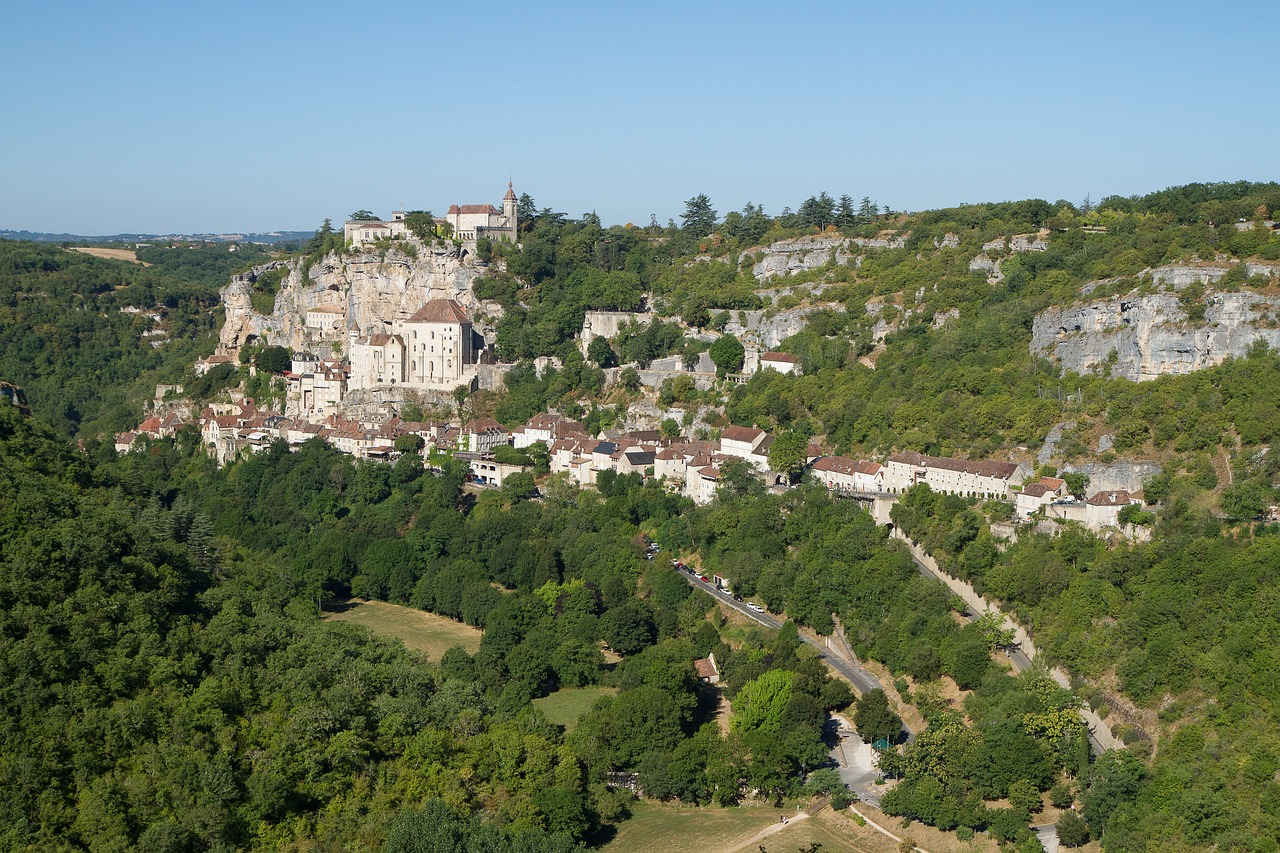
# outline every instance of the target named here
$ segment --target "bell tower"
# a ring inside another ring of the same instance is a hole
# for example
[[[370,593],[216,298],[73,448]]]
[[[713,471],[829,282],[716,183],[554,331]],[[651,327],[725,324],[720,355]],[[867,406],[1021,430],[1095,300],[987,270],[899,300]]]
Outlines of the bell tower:
[[[512,183],[509,179],[508,188],[503,200],[503,212],[507,220],[507,224],[511,231],[511,237],[512,243],[516,241],[518,236],[517,217],[517,199],[513,189]]]

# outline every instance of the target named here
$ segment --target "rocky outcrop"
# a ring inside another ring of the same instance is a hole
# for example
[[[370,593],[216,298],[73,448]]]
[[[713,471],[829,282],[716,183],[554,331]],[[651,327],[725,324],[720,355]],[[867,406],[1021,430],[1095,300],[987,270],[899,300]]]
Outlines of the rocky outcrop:
[[[816,311],[832,308],[832,305],[814,305],[779,311],[771,314],[767,311],[729,311],[729,320],[724,331],[744,340],[753,342],[764,349],[772,349],[780,345],[785,339],[802,331],[808,325],[808,315]]]
[[[852,242],[862,248],[883,249],[900,249],[905,247],[906,241],[906,235],[900,235],[888,230],[888,232],[882,232],[874,238],[854,238]]]
[[[1156,462],[1116,462],[1112,463],[1091,462],[1075,465],[1067,465],[1062,468],[1062,472],[1085,474],[1089,478],[1086,492],[1089,497],[1100,492],[1124,490],[1134,492],[1142,490],[1146,482],[1160,473],[1162,467]]]
[[[472,293],[472,284],[485,270],[447,250],[420,248],[415,258],[395,248],[382,253],[330,254],[305,270],[303,260],[288,261],[288,273],[281,283],[271,315],[263,315],[253,310],[251,298],[258,276],[286,262],[273,262],[237,276],[221,291],[226,317],[220,336],[219,352],[233,353],[256,338],[297,350],[306,350],[327,356],[344,352],[349,331],[364,335],[388,331],[394,321],[407,319],[431,299],[442,298],[458,300],[480,328],[479,315],[493,312],[493,306],[481,303]],[[323,305],[345,309],[344,319],[337,329],[320,330],[306,326],[306,311]]]
[[[968,267],[970,271],[982,271],[986,276],[988,283],[995,284],[1003,279],[1003,274],[1000,268],[1000,261],[985,254],[979,254],[971,260]]]
[[[592,340],[597,337],[609,339],[616,337],[624,326],[649,324],[656,316],[650,312],[593,311],[586,311],[584,318],[583,325],[579,334],[580,349],[585,355]]]
[[[254,289],[254,285],[263,274],[287,265],[284,261],[276,261],[258,266],[246,272],[233,276],[228,285],[221,289],[220,294],[225,313],[225,319],[220,335],[219,352],[236,354],[243,345],[262,339],[274,341],[279,338],[280,324],[273,315],[261,315],[254,310],[251,299]]]
[[[1243,357],[1251,346],[1260,341],[1280,350],[1280,298],[1249,291],[1229,292],[1210,291],[1200,300],[1187,304],[1177,295],[1166,293],[1121,296],[1042,313],[1033,322],[1031,353],[1056,360],[1065,368],[1077,372],[1099,372],[1109,363],[1112,375],[1143,382],[1164,375],[1180,375],[1215,365],[1230,357]]]
[[[1150,270],[1153,283],[1159,286],[1167,286],[1179,291],[1192,284],[1213,285],[1229,272],[1230,265],[1208,265],[1172,264]]]
[[[1042,232],[1036,235],[1025,234],[1012,236],[1009,243],[1009,250],[1014,253],[1033,252],[1043,252],[1048,250],[1047,232]]]
[[[856,257],[848,248],[850,241],[842,237],[820,236],[812,236],[777,242],[754,252],[744,252],[739,259],[740,264],[751,254],[757,259],[751,270],[753,276],[762,283],[781,276],[792,275],[802,271],[821,267],[833,260],[838,264],[847,265],[852,261],[857,265]]]

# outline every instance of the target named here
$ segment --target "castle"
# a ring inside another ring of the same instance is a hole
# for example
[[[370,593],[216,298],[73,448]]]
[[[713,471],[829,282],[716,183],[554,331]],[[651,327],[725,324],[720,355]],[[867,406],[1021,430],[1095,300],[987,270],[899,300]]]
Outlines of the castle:
[[[490,204],[450,205],[445,218],[435,218],[437,226],[446,224],[450,227],[452,238],[468,243],[473,243],[480,238],[487,238],[493,241],[517,242],[517,200],[510,180],[501,211]],[[344,226],[344,239],[354,246],[370,245],[380,240],[405,238],[408,234],[405,211],[394,211],[390,221],[347,221]]]

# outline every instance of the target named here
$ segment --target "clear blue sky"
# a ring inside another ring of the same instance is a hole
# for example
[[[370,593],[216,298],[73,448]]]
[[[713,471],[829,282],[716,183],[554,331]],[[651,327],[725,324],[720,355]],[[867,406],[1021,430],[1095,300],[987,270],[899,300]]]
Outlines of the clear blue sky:
[[[575,216],[595,209],[607,224],[679,217],[685,199],[706,192],[722,215],[752,200],[773,215],[822,190],[914,210],[974,201],[1139,194],[1190,181],[1278,179],[1280,103],[1274,42],[1280,30],[1280,3],[1267,2],[881,3],[333,2],[50,2],[3,3],[0,102],[0,228],[79,233],[308,230],[364,207],[384,216],[401,204],[441,212],[451,203],[499,203],[509,176],[538,203]]]

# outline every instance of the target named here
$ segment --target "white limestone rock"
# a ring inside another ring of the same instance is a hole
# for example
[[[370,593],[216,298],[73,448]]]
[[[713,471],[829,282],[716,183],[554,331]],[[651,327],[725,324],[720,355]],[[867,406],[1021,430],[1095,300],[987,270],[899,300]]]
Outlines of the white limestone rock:
[[[253,284],[261,274],[287,262],[273,262],[237,276],[221,292],[227,318],[220,335],[219,352],[235,353],[255,336],[295,350],[311,351],[326,357],[345,353],[349,332],[364,335],[389,331],[393,322],[406,320],[432,298],[452,299],[459,302],[480,328],[484,317],[495,312],[497,306],[477,300],[471,286],[484,271],[483,267],[442,248],[420,246],[416,258],[394,248],[382,253],[330,254],[310,267],[304,280],[301,260],[287,261],[289,272],[281,283],[272,314],[266,317],[254,311],[250,300]],[[345,308],[345,319],[338,329],[323,331],[306,326],[306,310],[325,304]]]
[[[838,264],[847,265],[852,261],[856,262],[855,255],[848,249],[850,241],[838,236],[815,235],[777,242],[766,247],[745,252],[739,258],[740,265],[749,254],[757,258],[750,271],[761,284],[774,278],[795,274],[804,270],[815,269],[833,260]]]
[[[1203,319],[1190,319],[1180,297],[1171,293],[1120,296],[1042,313],[1033,322],[1031,353],[1055,360],[1067,369],[1079,372],[1101,372],[1109,362],[1112,374],[1141,382],[1165,375],[1181,375],[1219,364],[1228,357],[1243,357],[1251,346],[1260,341],[1280,350],[1280,298],[1249,291],[1230,292],[1210,291],[1204,295]]]

